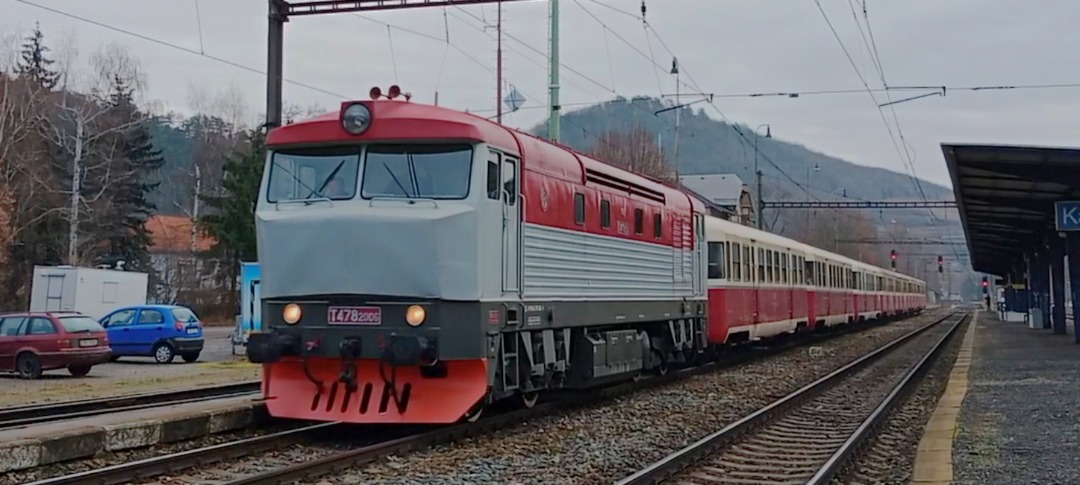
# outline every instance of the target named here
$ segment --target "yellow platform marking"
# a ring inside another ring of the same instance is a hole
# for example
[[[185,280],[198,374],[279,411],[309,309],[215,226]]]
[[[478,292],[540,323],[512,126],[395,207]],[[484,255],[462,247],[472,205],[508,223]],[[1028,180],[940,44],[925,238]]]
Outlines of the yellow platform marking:
[[[967,328],[945,390],[938,402],[935,410],[926,426],[917,450],[911,484],[916,485],[950,485],[953,480],[952,450],[958,415],[969,385],[969,371],[973,354],[974,338],[979,312],[976,312]]]

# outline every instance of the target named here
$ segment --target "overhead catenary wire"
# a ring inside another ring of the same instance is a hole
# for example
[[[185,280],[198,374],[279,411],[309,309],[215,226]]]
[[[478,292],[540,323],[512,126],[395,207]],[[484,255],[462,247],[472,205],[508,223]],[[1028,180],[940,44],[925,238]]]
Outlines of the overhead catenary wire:
[[[260,75],[267,76],[266,72],[262,70],[234,61],[204,53],[193,49],[121,28],[102,22],[54,8],[45,6],[28,0],[10,0],[82,22],[87,23],[116,32],[176,50],[206,58],[210,60]],[[348,99],[348,97],[313,85],[285,78],[281,78],[283,82],[323,94],[343,99]]]

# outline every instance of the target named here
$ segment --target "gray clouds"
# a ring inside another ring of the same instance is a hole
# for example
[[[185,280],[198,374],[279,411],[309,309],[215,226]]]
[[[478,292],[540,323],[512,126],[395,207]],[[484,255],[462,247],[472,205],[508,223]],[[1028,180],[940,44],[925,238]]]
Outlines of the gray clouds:
[[[431,102],[437,88],[441,105],[493,114],[495,49],[493,29],[482,30],[480,17],[494,23],[494,5],[372,13],[293,18],[286,26],[285,77],[343,95],[365,99],[369,87],[399,84],[421,102]],[[1080,81],[1080,33],[1071,27],[1080,16],[1080,3],[1055,1],[1052,8],[1036,8],[1025,3],[1005,0],[914,0],[902,2],[868,1],[869,17],[889,85],[941,85],[1024,84]],[[649,21],[701,89],[718,94],[829,89],[859,89],[863,87],[812,0],[785,1],[647,0]],[[941,141],[1075,145],[1080,89],[955,92],[896,105],[895,110],[914,153],[917,175],[938,183],[949,184],[939,147]],[[611,99],[615,94],[658,96],[657,74],[647,59],[615,37],[616,32],[645,54],[650,50],[640,21],[605,6],[639,14],[641,0],[562,0],[562,100],[565,105]],[[25,34],[37,20],[51,43],[72,32],[82,59],[103,43],[116,41],[140,60],[148,78],[148,96],[179,112],[188,112],[191,85],[206,90],[235,89],[247,104],[253,121],[264,105],[264,79],[260,75],[67,18],[11,0],[0,0],[0,31]],[[752,125],[771,123],[774,136],[855,162],[905,172],[876,107],[866,93],[797,98],[716,98],[716,104],[731,120]],[[509,124],[528,128],[544,119],[546,99],[547,1],[504,3],[505,31],[541,53],[508,38],[504,55],[506,79],[527,94],[526,108],[505,118]],[[37,0],[41,4],[197,50],[200,46],[193,0]],[[265,68],[266,2],[262,0],[204,0],[200,2],[205,53],[261,69]],[[860,1],[820,0],[868,83],[877,89],[882,84],[858,33],[851,6],[862,20]],[[339,98],[286,84],[286,102],[335,108]],[[663,93],[674,91],[674,79],[666,73],[672,58],[654,37],[652,44]],[[922,92],[892,92],[894,101]],[[446,23],[452,44],[469,54],[445,46]],[[582,6],[601,19],[610,32],[583,10]],[[424,35],[385,27],[386,22]]]

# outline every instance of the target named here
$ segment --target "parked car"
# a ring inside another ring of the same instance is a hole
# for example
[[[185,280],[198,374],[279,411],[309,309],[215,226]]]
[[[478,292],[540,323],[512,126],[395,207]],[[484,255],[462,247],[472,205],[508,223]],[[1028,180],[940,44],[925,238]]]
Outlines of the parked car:
[[[86,376],[94,365],[107,362],[111,354],[108,335],[104,328],[92,318],[77,312],[22,312],[0,314],[0,371],[15,372],[25,379],[37,379],[43,371],[66,367],[73,376],[80,377]]]
[[[178,354],[187,362],[196,362],[204,345],[202,324],[194,312],[187,307],[174,305],[137,305],[118,309],[101,318],[99,322],[108,332],[113,361],[125,356],[151,356],[159,363],[170,363]]]

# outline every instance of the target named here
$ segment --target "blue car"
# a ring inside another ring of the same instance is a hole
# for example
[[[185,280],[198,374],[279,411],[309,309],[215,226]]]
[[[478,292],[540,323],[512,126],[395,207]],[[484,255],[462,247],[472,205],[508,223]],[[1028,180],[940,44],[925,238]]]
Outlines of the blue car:
[[[124,356],[151,356],[159,363],[170,363],[178,354],[187,362],[196,362],[204,346],[202,325],[195,313],[187,307],[172,305],[140,305],[118,309],[100,319],[99,323],[107,329],[112,355],[112,362]]]

